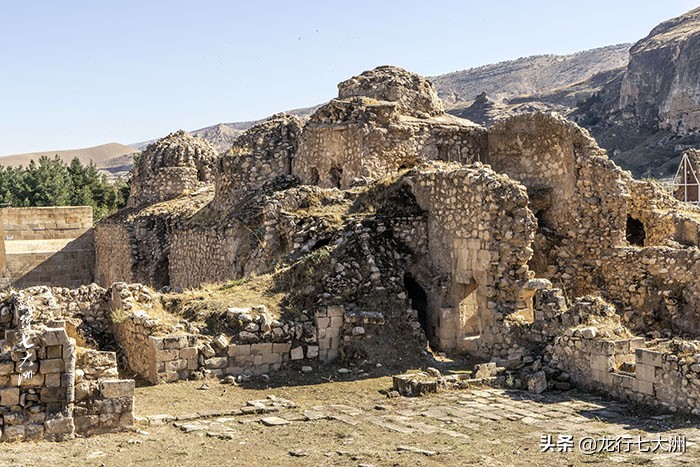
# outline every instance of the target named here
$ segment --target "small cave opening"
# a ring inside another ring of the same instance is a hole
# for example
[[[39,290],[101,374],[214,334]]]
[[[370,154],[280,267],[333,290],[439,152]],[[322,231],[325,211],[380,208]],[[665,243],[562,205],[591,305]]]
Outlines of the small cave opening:
[[[310,249],[310,251],[315,251],[328,245],[331,243],[332,239],[330,237],[328,238],[324,238],[320,239],[314,243],[314,244]]]
[[[639,220],[633,217],[628,215],[626,223],[626,239],[630,245],[633,245],[643,247],[646,236],[645,229],[643,223]]]
[[[438,160],[447,161],[449,161],[450,150],[449,146],[444,144],[441,144],[437,146],[438,158]]]
[[[341,188],[342,174],[343,173],[342,168],[334,167],[330,169],[329,173],[330,181],[333,186],[337,188]]]
[[[411,273],[407,272],[404,275],[404,286],[411,302],[412,308],[417,311],[418,319],[421,326],[427,335],[427,320],[428,298],[427,294],[421,285],[416,280]]]
[[[320,177],[318,169],[316,167],[312,167],[310,171],[310,184],[314,185],[318,185],[319,181],[320,181]]]
[[[538,226],[538,230],[546,229],[548,228],[547,224],[545,220],[546,210],[544,209],[539,209],[535,214],[535,216],[537,220]]]

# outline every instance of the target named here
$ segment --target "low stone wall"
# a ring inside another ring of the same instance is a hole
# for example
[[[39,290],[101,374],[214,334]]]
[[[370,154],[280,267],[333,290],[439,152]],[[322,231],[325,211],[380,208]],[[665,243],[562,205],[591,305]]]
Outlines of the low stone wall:
[[[258,375],[273,371],[279,370],[283,363],[289,362],[292,343],[269,343],[245,344],[233,344],[228,346],[227,357],[213,357],[205,360],[205,367],[215,375],[236,375],[245,374]],[[296,347],[297,354],[301,348]],[[299,355],[303,358],[303,350]]]
[[[589,338],[574,334],[569,336],[562,336],[555,339],[553,350],[552,364],[569,373],[575,383],[584,388],[605,392],[617,398],[665,408],[674,411],[690,412],[700,416],[700,352],[700,346],[696,343],[682,341],[677,349],[651,349],[645,347],[645,339],[641,337],[614,340]]]
[[[175,335],[153,336],[159,325],[158,321],[142,312],[133,312],[114,324],[115,338],[129,368],[153,384],[164,382],[170,382],[189,378],[191,371],[198,369],[198,352],[196,346],[197,337],[193,335]]]
[[[278,370],[291,361],[311,360],[330,361],[339,356],[339,346],[343,339],[344,311],[342,307],[327,307],[316,313],[314,322],[306,315],[302,321],[280,322],[269,317],[263,307],[263,314],[253,317],[249,308],[230,308],[227,319],[236,323],[234,327],[241,332],[232,331],[233,335],[220,334],[214,338],[191,334],[178,334],[158,335],[166,326],[142,311],[129,310],[116,313],[117,319],[114,325],[114,333],[118,346],[128,368],[153,384],[177,381],[197,376],[259,375]],[[363,326],[370,328],[383,325],[384,318],[378,313],[354,314],[348,321],[347,342],[367,337],[367,332]],[[127,302],[127,308],[131,297],[127,297],[120,303]],[[319,324],[323,327],[316,331]]]

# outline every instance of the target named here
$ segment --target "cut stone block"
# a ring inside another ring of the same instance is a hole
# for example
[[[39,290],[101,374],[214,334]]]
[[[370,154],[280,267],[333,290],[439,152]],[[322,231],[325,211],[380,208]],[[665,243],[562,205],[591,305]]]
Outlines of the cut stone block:
[[[293,349],[291,349],[290,354],[291,360],[300,360],[304,358],[304,352],[303,347],[300,346]]]
[[[107,398],[134,397],[135,381],[130,379],[126,379],[124,380],[103,380],[100,384],[100,391],[103,397]]]

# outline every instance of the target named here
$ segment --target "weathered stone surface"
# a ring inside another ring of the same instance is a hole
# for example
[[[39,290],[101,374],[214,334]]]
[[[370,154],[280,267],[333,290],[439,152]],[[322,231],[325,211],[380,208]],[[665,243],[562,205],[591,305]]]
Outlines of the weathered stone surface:
[[[201,139],[193,137],[181,130],[167,136],[148,146],[139,158],[133,169],[131,180],[131,192],[128,202],[130,207],[166,200],[189,193],[209,182],[213,179],[214,165],[218,155],[215,149],[207,142]]]
[[[538,371],[529,377],[527,383],[528,391],[535,394],[539,394],[543,392],[547,389],[547,382],[545,373],[542,371]]]
[[[0,390],[0,405],[7,407],[12,406],[19,404],[20,391],[19,388],[5,388]]]
[[[439,115],[444,112],[442,103],[438,96],[432,83],[423,77],[394,66],[381,66],[372,70],[366,71],[359,75],[342,82],[338,86],[338,98],[343,99],[354,97],[364,97],[381,101],[395,102],[400,112],[406,115],[419,116],[430,116]]]
[[[700,59],[700,9],[697,8],[681,16],[662,23],[653,29],[648,36],[635,44],[630,50],[630,61],[623,79],[620,100],[620,107],[628,116],[638,118],[642,124],[668,129],[680,135],[700,131],[700,71],[696,65]]]
[[[100,390],[104,398],[112,398],[129,397],[133,398],[134,394],[135,384],[134,380],[129,379],[127,380],[104,380],[100,382]]]

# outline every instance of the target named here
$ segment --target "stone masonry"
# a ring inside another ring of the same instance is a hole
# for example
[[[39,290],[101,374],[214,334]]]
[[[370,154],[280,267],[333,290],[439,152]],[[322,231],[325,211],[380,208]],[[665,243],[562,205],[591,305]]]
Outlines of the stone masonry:
[[[208,175],[183,177],[198,183],[172,190],[147,170],[146,156],[134,170],[135,197],[130,209],[97,225],[97,277],[105,288],[115,281],[141,281],[156,287],[197,287],[205,283],[270,274],[280,283],[295,284],[283,305],[314,318],[314,338],[306,333],[309,321],[300,321],[304,335],[281,330],[279,336],[241,329],[218,336],[202,336],[186,345],[198,351],[197,371],[220,375],[273,370],[299,358],[384,358],[424,346],[449,352],[466,351],[518,372],[520,380],[537,391],[580,384],[615,394],[686,411],[694,403],[694,392],[685,399],[668,385],[682,377],[692,385],[695,358],[689,350],[700,333],[697,323],[700,295],[696,281],[700,267],[700,208],[681,204],[654,182],[636,180],[614,164],[585,130],[557,115],[538,113],[517,114],[495,121],[489,129],[446,114],[429,81],[396,67],[379,67],[340,83],[338,97],[320,108],[306,121],[279,114],[245,132],[218,164],[213,188]],[[173,134],[150,150],[162,156],[156,167],[181,167],[177,154],[198,154],[198,144]],[[668,356],[651,382],[644,349],[675,356],[679,365]],[[180,354],[155,365],[171,368],[172,380],[191,363]],[[661,341],[683,334],[687,355]],[[142,196],[153,183],[169,191],[152,199]],[[140,337],[121,337],[122,342],[160,338],[153,328]],[[616,392],[612,378],[631,384],[631,392]],[[128,321],[143,327],[147,316],[129,316]],[[188,174],[200,166],[187,157]],[[177,140],[171,152],[168,138]]]
[[[94,273],[95,252],[92,225],[93,212],[91,207],[42,207],[38,208],[2,208],[0,213],[3,227],[2,269],[2,281],[9,285],[20,287],[27,287],[35,285],[53,285],[75,287],[92,282]]]
[[[213,178],[214,165],[218,156],[217,152],[208,142],[191,136],[181,129],[150,145],[146,149],[138,158],[133,169],[131,191],[128,202],[129,208],[166,200],[195,191]]]

